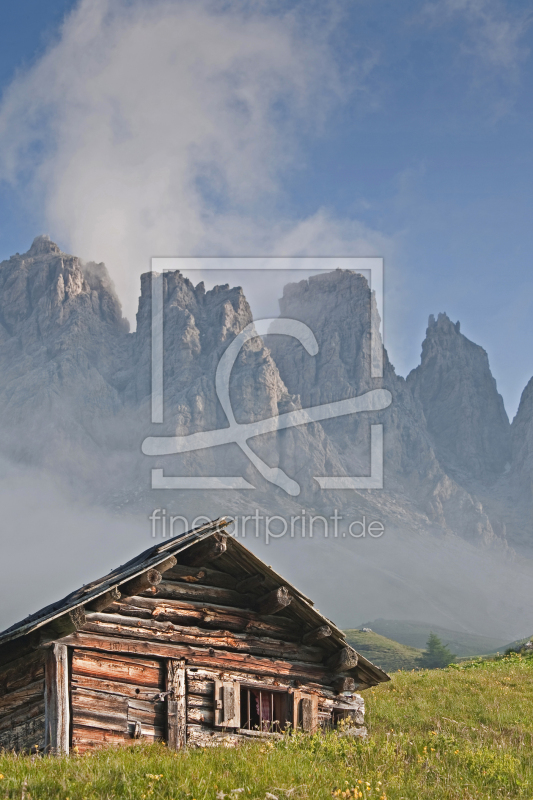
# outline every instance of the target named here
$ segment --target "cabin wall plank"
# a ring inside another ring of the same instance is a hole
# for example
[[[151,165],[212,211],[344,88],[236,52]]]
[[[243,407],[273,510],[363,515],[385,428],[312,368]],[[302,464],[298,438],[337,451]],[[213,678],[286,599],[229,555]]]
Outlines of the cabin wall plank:
[[[18,751],[43,751],[45,742],[44,669],[45,654],[41,649],[32,653],[9,661],[0,668],[0,748]]]
[[[127,744],[130,745],[137,743],[155,741],[154,737],[147,735],[141,739],[125,739],[124,734],[76,723],[73,725],[72,738],[72,743],[76,753],[82,754],[92,750],[108,746],[115,746]]]
[[[275,616],[261,616],[255,611],[207,603],[150,597],[133,597],[122,599],[106,609],[107,613],[119,613],[126,616],[149,619],[153,618],[163,621],[169,621],[179,625],[189,625],[194,624],[201,628],[220,628],[238,632],[243,631],[297,642],[301,634],[301,626],[281,615]]]
[[[0,696],[3,696],[11,692],[24,687],[41,678],[44,680],[44,667],[45,653],[40,649],[32,653],[9,663],[0,668]]]
[[[213,710],[213,695],[208,696],[204,695],[196,695],[187,693],[187,697],[186,700],[187,704],[187,708],[204,708],[208,710]]]
[[[154,639],[171,643],[198,645],[260,655],[279,657],[286,659],[294,658],[301,662],[319,663],[323,660],[324,654],[320,647],[301,645],[297,643],[281,641],[267,637],[260,637],[247,633],[232,633],[222,630],[212,630],[206,631],[193,626],[183,627],[168,622],[150,621],[106,613],[89,614],[82,631],[117,637],[131,637],[143,639]]]
[[[237,579],[226,572],[210,567],[195,567],[178,564],[165,573],[165,581],[174,581],[198,584],[236,590]]]
[[[198,723],[188,723],[187,728],[187,738],[189,746],[198,747],[212,747],[217,746],[234,747],[243,742],[246,738],[235,734],[219,730],[215,730],[209,726]]]
[[[254,598],[252,595],[247,595],[227,588],[182,582],[165,580],[158,584],[156,594],[158,598],[169,599],[203,601],[239,608],[253,608]]]
[[[116,681],[132,684],[136,687],[140,686],[158,689],[163,684],[163,664],[152,659],[132,658],[125,652],[119,656],[115,654],[88,652],[81,650],[75,650],[73,655],[72,668],[73,679],[77,680],[80,675],[97,679]]]
[[[45,663],[45,690],[44,694],[45,706],[45,740],[44,745],[45,751],[54,754],[68,754],[70,742],[70,717],[68,649],[66,645],[54,643],[46,650]]]
[[[0,749],[4,749],[9,751],[13,750],[17,752],[26,751],[36,752],[44,749],[45,729],[44,700],[40,707],[41,713],[29,718],[25,716],[23,721],[16,725],[0,732]]]
[[[25,721],[30,720],[43,715],[45,711],[44,695],[29,702],[19,705],[13,710],[0,718],[0,734],[12,729],[14,729],[22,725]]]
[[[323,665],[289,661],[279,658],[269,658],[187,645],[171,644],[126,638],[118,638],[101,636],[83,631],[77,631],[61,640],[66,644],[79,648],[113,653],[122,652],[128,655],[152,656],[158,658],[170,658],[185,659],[188,665],[246,672],[258,675],[268,675],[276,677],[308,680],[328,684],[329,676]]]
[[[18,707],[27,703],[37,700],[41,700],[44,696],[44,677],[4,695],[0,696],[0,718],[14,710]]]
[[[167,694],[167,744],[170,749],[176,750],[184,748],[186,744],[186,734],[187,712],[186,689],[185,661],[181,660],[167,659],[167,666],[166,690]]]
[[[152,701],[156,695],[157,689],[153,687],[147,687],[137,684],[92,677],[78,673],[73,675],[72,680],[72,690],[75,691],[76,687],[95,690],[123,696],[128,698],[135,699]]]

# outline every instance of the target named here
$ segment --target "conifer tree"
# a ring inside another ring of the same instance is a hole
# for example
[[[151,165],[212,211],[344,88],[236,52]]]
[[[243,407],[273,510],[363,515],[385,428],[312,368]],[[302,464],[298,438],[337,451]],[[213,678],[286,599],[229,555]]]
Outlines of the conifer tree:
[[[444,645],[439,637],[435,633],[431,632],[427,641],[426,649],[417,660],[418,666],[428,669],[442,668],[447,666],[456,660],[456,655],[451,652],[448,646]]]

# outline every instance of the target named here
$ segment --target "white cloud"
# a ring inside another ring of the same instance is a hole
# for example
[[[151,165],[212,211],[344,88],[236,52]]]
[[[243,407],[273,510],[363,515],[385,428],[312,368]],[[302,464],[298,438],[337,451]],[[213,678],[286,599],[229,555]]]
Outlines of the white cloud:
[[[297,164],[299,135],[321,127],[331,106],[343,99],[348,90],[338,75],[327,41],[327,27],[312,29],[296,12],[270,13],[268,4],[215,3],[180,1],[83,0],[66,20],[59,38],[35,66],[12,83],[0,107],[0,135],[3,141],[0,175],[20,186],[43,208],[42,216],[53,239],[84,258],[107,261],[130,319],[135,311],[139,273],[148,269],[151,255],[256,253],[308,248],[331,237],[333,247],[342,228],[346,247],[364,256],[369,240],[383,239],[355,223],[333,222],[322,211],[309,220],[286,224],[274,211],[285,173]]]
[[[497,72],[499,76],[514,81],[519,77],[520,68],[529,51],[522,42],[524,35],[528,29],[531,21],[531,14],[521,12],[500,0],[439,0],[424,7],[425,18],[435,25],[439,25],[461,20],[467,35],[459,40],[462,54],[473,57],[479,68],[476,74],[476,81],[483,75],[485,79],[490,79],[493,71]]]

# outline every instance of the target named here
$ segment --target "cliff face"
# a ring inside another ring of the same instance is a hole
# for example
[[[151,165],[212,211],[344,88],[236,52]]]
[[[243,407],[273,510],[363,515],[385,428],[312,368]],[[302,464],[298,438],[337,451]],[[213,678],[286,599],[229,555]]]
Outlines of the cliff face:
[[[104,264],[83,263],[77,258],[63,253],[45,236],[36,237],[28,253],[14,256],[0,264],[0,401],[1,437],[5,453],[37,462],[68,459],[67,453],[74,442],[87,448],[87,453],[94,453],[101,420],[120,409],[121,401],[114,379],[117,369],[129,356],[128,322],[122,318],[120,305]]]
[[[270,337],[268,342],[281,375],[290,392],[300,397],[304,407],[353,397],[376,388],[389,389],[393,399],[390,407],[381,412],[360,414],[321,424],[340,458],[346,474],[368,474],[370,424],[384,424],[384,498],[403,496],[433,524],[459,532],[467,539],[488,543],[494,539],[494,531],[481,503],[448,475],[436,455],[435,443],[427,425],[422,403],[403,378],[396,374],[385,349],[383,379],[372,378],[370,373],[372,343],[382,346],[378,329],[370,336],[371,308],[375,301],[365,278],[349,271],[336,271],[285,287],[280,303],[281,316],[301,320],[311,327],[319,344],[319,353],[311,358],[299,345],[284,337]]]
[[[422,349],[421,364],[408,375],[407,382],[415,398],[420,401],[437,456],[443,467],[467,479],[491,480],[500,475],[511,460],[511,437],[510,426],[502,398],[497,391],[496,383],[491,373],[487,353],[460,333],[459,323],[454,325],[446,314],[439,314],[437,320],[431,315]]]
[[[528,500],[532,497],[533,475],[533,377],[528,383],[522,394],[517,414],[513,421],[511,430],[512,434],[512,464],[510,472],[514,475],[517,481],[522,481],[525,496]]]
[[[242,288],[195,286],[178,272],[165,273],[163,280],[164,328],[164,423],[151,424],[151,274],[142,276],[136,332],[130,334],[106,268],[61,252],[47,237],[38,237],[28,252],[0,263],[0,439],[4,452],[19,461],[42,465],[94,486],[97,497],[121,496],[121,502],[154,505],[148,486],[151,467],[164,470],[165,475],[241,475],[257,490],[255,495],[235,494],[235,504],[245,509],[251,503],[272,512],[292,514],[298,503],[322,510],[353,508],[407,530],[459,536],[475,544],[505,544],[505,501],[493,501],[488,513],[484,496],[511,460],[510,475],[531,474],[533,390],[526,390],[513,430],[513,453],[509,424],[484,351],[464,337],[445,315],[430,321],[420,366],[405,380],[396,374],[385,351],[383,379],[370,377],[370,347],[379,343],[379,330],[370,331],[373,297],[363,276],[340,270],[286,286],[280,304],[281,316],[306,322],[318,340],[318,353],[311,357],[295,339],[283,336],[255,337],[242,348],[231,374],[230,395],[238,423],[274,417],[284,412],[347,399],[378,388],[389,389],[394,400],[386,410],[358,413],[251,438],[248,446],[272,469],[283,469],[302,489],[297,501],[264,478],[236,443],[187,454],[148,459],[139,450],[145,436],[179,436],[227,427],[228,421],[215,392],[216,368],[229,343],[253,318]],[[321,491],[314,477],[370,474],[370,424],[384,425],[384,488],[380,490]],[[182,506],[206,503],[210,514],[226,511],[227,496],[179,495]]]
[[[178,272],[170,272],[163,275],[163,313],[164,325],[163,394],[164,423],[149,424],[151,393],[151,307],[152,275],[144,274],[141,280],[141,295],[137,317],[137,330],[134,335],[132,367],[124,389],[124,401],[127,406],[138,409],[140,429],[155,436],[183,436],[200,431],[210,431],[228,427],[229,422],[218,398],[215,388],[216,371],[221,357],[230,343],[252,320],[250,308],[241,288],[231,288],[227,285],[217,286],[206,292],[203,283],[195,286]],[[254,337],[244,344],[233,367],[229,382],[231,404],[238,424],[273,417],[297,407],[296,400],[289,395],[269,351],[260,337]],[[255,486],[262,484],[262,479],[235,444],[174,456],[169,456],[156,460],[153,465],[175,475],[241,475]],[[267,434],[253,440],[252,449],[273,468],[288,458],[295,467],[292,455],[294,438],[300,443],[299,452],[309,450],[299,430],[292,435]]]
[[[533,544],[533,381],[533,377],[523,391],[517,413],[511,425],[511,457],[508,465],[493,490],[494,504],[503,511],[507,536],[514,546],[528,554]]]

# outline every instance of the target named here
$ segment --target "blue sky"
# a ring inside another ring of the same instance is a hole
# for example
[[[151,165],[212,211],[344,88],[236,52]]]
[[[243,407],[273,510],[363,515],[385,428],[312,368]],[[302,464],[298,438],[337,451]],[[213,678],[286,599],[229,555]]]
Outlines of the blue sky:
[[[65,249],[107,262],[131,318],[140,272],[147,268],[149,254],[300,252],[311,255],[384,255],[386,259],[385,343],[400,374],[417,365],[428,314],[445,310],[467,335],[486,349],[510,416],[515,412],[522,389],[533,373],[532,209],[533,205],[531,9],[522,1],[450,0],[397,2],[247,3],[121,2],[21,1],[0,7],[0,258],[27,249],[35,234],[46,231]],[[73,12],[63,29],[63,16]]]

